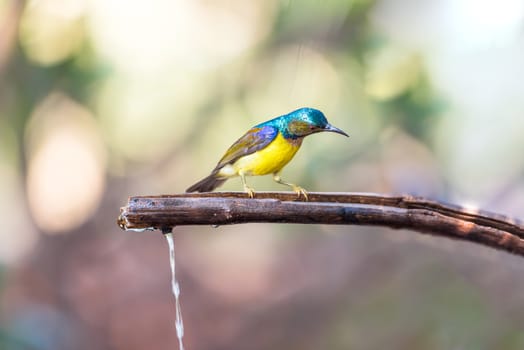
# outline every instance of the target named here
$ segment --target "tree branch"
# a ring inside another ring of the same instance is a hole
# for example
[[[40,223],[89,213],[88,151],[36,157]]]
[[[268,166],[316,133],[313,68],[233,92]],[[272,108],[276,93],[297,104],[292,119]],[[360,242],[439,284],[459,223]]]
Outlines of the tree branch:
[[[402,228],[429,234],[454,238],[478,243],[519,255],[524,256],[524,222],[500,215],[410,196],[387,196],[375,194],[347,193],[309,193],[309,201],[299,200],[296,194],[288,192],[257,192],[255,198],[249,198],[243,192],[215,192],[206,193],[153,196],[139,196],[129,198],[128,205],[121,208],[118,224],[122,229],[138,231],[158,229],[165,231],[181,225],[223,225],[255,222],[282,223],[323,224],[387,226],[396,229]]]

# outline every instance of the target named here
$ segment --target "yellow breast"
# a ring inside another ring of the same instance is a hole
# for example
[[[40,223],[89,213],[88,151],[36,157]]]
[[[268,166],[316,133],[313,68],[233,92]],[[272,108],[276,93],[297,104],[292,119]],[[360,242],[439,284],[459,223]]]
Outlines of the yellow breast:
[[[281,170],[294,156],[300,147],[302,139],[287,141],[279,132],[275,139],[267,146],[264,149],[240,158],[234,164],[224,167],[219,173],[224,176],[236,176],[239,172],[243,172],[246,175],[263,175],[275,173]]]

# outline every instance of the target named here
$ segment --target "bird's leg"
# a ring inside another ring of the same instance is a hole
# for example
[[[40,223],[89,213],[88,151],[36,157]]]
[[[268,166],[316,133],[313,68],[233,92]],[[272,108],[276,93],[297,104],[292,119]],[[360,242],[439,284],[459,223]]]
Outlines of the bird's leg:
[[[291,187],[293,191],[297,193],[297,194],[299,198],[302,194],[307,202],[308,200],[308,196],[307,191],[303,188],[297,185],[283,181],[280,176],[279,173],[274,173],[273,176],[273,180],[278,183],[284,185]]]
[[[245,174],[244,173],[240,171],[239,174],[240,177],[242,181],[243,185],[244,191],[247,192],[247,193],[250,198],[254,198],[254,194],[255,194],[254,190],[250,187],[248,186],[245,178]]]

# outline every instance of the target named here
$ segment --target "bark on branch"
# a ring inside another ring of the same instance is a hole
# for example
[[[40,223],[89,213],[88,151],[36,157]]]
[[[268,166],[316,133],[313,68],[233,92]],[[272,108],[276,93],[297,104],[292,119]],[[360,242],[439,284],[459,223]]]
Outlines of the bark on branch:
[[[127,206],[121,208],[118,224],[122,229],[138,231],[159,229],[165,232],[176,226],[187,225],[223,225],[255,222],[278,223],[327,224],[352,225],[369,225],[384,226],[396,229],[405,229],[479,243],[519,255],[524,256],[524,222],[501,215],[410,196],[392,196],[373,194],[349,193],[309,193],[309,201],[298,200],[295,193],[285,192],[257,192],[255,198],[247,198],[246,194],[241,192],[216,192],[206,193],[130,197]]]

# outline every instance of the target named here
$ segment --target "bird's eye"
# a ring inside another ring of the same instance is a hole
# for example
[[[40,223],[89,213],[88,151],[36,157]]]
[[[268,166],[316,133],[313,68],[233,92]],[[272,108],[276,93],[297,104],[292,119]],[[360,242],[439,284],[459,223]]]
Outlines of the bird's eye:
[[[314,130],[315,128],[315,126],[311,125],[309,126],[310,130]]]

